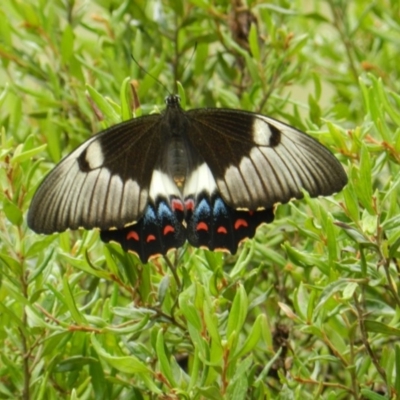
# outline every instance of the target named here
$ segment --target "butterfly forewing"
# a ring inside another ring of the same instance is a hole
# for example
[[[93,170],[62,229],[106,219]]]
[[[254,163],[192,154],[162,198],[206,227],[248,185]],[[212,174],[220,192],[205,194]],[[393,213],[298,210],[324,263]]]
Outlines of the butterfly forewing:
[[[233,208],[246,208],[253,210],[262,207],[268,208],[279,202],[284,203],[294,198],[302,198],[302,188],[309,192],[311,196],[328,195],[340,190],[348,180],[341,165],[331,153],[311,137],[285,124],[262,115],[241,111],[222,109],[200,109],[186,112],[191,121],[191,128],[188,133],[190,141],[204,159],[211,170],[223,199]]]
[[[28,225],[38,233],[50,233],[83,227],[89,229],[95,228],[106,229],[125,226],[138,220],[142,215],[147,204],[152,175],[161,149],[159,126],[159,115],[152,115],[128,121],[114,126],[89,139],[61,161],[41,184],[32,201],[28,215]]]
[[[102,240],[118,242],[126,250],[136,253],[143,262],[156,255],[165,254],[171,249],[180,247],[187,239],[192,246],[218,250],[225,250],[235,253],[242,239],[253,237],[258,226],[274,219],[273,207],[277,202],[284,203],[293,198],[301,198],[303,189],[309,192],[311,196],[328,195],[341,190],[348,180],[343,168],[333,155],[315,140],[294,128],[262,115],[243,111],[223,109],[198,109],[185,112],[180,108],[178,96],[168,96],[164,114],[141,117],[114,126],[89,139],[59,163],[39,187],[32,201],[28,216],[28,225],[38,233],[47,233],[80,228],[100,228]]]

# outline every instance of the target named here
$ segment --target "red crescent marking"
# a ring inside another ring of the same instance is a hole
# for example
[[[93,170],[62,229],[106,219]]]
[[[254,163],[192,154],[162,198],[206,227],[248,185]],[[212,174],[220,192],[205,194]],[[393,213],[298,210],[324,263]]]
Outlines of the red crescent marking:
[[[234,228],[237,230],[242,227],[248,227],[248,224],[246,220],[242,219],[237,219],[235,222]]]
[[[169,225],[168,225],[166,226],[165,226],[163,231],[163,235],[168,235],[166,234],[171,233],[175,232],[175,230],[173,226]]]
[[[156,237],[155,236],[150,234],[150,235],[147,236],[146,242],[148,243],[152,241],[155,241],[156,239]]]
[[[196,229],[197,231],[201,230],[208,231],[208,225],[204,222],[200,222],[199,224],[198,222]]]
[[[129,231],[126,237],[127,240],[132,239],[136,241],[139,241],[139,237],[138,233],[134,231],[130,231],[130,233]]]
[[[186,199],[185,204],[186,210],[192,211],[194,208],[194,201],[191,199],[187,200]]]
[[[217,229],[217,233],[227,234],[227,229],[225,227],[221,226]]]
[[[173,210],[184,211],[184,207],[182,202],[181,201],[177,199],[173,199],[171,202],[171,205]]]

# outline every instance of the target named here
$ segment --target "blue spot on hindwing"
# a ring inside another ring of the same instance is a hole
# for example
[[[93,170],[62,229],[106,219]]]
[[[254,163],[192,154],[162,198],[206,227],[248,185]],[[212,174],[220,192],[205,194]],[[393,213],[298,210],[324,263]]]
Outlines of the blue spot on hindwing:
[[[202,199],[196,206],[193,213],[195,218],[198,219],[205,218],[210,216],[212,211],[209,202],[206,200],[208,199]]]
[[[228,210],[225,203],[224,202],[221,197],[217,197],[215,200],[213,208],[213,212],[214,216],[220,216],[227,217],[228,215]]]
[[[175,214],[172,210],[169,204],[164,201],[162,201],[158,204],[157,211],[158,221],[165,223],[165,221],[169,221],[169,222],[174,224],[178,222],[177,218]]]
[[[169,205],[163,201],[158,204],[158,206],[157,210],[158,218],[161,219],[161,220],[165,218],[168,219],[175,219],[175,216]]]
[[[149,204],[146,208],[143,217],[143,222],[145,225],[155,223],[157,220],[157,216],[153,206]]]

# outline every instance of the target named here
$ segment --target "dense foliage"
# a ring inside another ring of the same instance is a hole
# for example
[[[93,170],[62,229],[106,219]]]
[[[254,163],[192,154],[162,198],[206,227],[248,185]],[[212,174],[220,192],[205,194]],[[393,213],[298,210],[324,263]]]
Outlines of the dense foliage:
[[[400,234],[400,133],[400,3],[395,0],[257,1],[161,0],[9,0],[0,2],[0,125],[1,129],[0,176],[0,398],[47,399],[335,399],[394,399],[400,397],[400,335],[399,256]],[[67,232],[44,237],[27,229],[25,217],[33,194],[43,176],[65,155],[92,134],[119,121],[162,108],[167,91],[179,91],[184,108],[221,106],[261,112],[305,130],[333,151],[348,171],[349,183],[341,193],[326,199],[306,199],[277,207],[275,223],[261,227],[255,239],[244,243],[234,256],[186,247],[142,266],[136,256],[123,253],[118,246],[100,243],[98,232]],[[133,58],[149,73],[144,73]]]

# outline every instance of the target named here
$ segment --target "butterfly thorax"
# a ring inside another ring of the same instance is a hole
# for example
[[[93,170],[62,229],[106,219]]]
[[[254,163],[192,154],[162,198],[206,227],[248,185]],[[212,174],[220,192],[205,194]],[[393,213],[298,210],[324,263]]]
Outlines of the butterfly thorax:
[[[189,168],[189,156],[191,153],[187,137],[187,132],[189,124],[188,120],[180,106],[180,100],[178,96],[172,95],[167,97],[166,101],[167,105],[160,128],[162,130],[161,135],[163,142],[161,158],[161,166],[162,170],[172,177],[176,185],[182,189],[187,176]]]
[[[162,123],[160,127],[162,131],[161,133],[164,139],[169,140],[169,138],[180,137],[184,135],[187,130],[188,122],[184,112],[180,106],[180,100],[178,96],[171,95],[167,97],[166,101],[167,107],[163,114]]]

